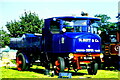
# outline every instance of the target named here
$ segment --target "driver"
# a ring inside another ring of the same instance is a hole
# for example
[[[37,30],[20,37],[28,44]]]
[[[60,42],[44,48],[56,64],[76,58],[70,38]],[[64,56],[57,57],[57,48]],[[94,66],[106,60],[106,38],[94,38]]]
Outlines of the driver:
[[[67,21],[63,24],[65,25],[62,30],[64,32],[74,32],[74,23],[73,22],[69,22]]]

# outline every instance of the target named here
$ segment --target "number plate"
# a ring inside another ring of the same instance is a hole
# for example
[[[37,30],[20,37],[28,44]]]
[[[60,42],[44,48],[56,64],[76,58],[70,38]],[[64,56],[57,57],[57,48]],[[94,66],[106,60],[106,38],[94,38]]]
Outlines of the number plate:
[[[91,60],[93,58],[91,57],[84,57],[84,59]]]

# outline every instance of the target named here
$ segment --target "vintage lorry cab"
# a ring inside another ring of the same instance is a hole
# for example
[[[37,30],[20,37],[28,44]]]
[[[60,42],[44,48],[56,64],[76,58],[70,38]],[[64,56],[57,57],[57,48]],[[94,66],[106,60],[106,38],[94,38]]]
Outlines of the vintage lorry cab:
[[[100,52],[100,37],[94,33],[96,32],[97,34],[97,29],[98,25],[96,25],[92,26],[92,24],[101,19],[96,18],[82,17],[74,17],[70,16],[72,17],[58,17],[50,18],[45,20],[45,28],[43,28],[43,34],[42,32],[45,42],[45,51],[47,52],[58,53],[62,54],[63,53],[70,53],[85,52],[89,52],[96,53]],[[90,43],[92,42],[93,44]],[[81,45],[83,46],[80,46]]]
[[[28,68],[23,68],[23,66],[26,67],[30,67],[27,65],[33,65],[33,63],[37,60],[41,61],[40,62],[40,65],[45,66],[46,69],[50,69],[55,70],[56,73],[62,72],[66,69],[71,70],[75,70],[76,72],[81,69],[86,68],[88,69],[88,73],[93,75],[97,73],[98,65],[101,61],[103,57],[103,55],[99,53],[101,53],[101,39],[98,35],[98,31],[97,28],[99,27],[98,24],[100,20],[100,19],[95,17],[81,16],[75,17],[77,16],[65,16],[61,17],[54,17],[45,19],[44,23],[44,27],[42,30],[42,35],[28,34],[25,35],[31,35],[31,40],[33,35],[34,39],[39,42],[39,45],[36,47],[32,48],[33,46],[34,40],[28,43],[30,44],[28,45],[32,44],[31,48],[27,48],[27,47],[23,49],[24,48],[19,48],[19,50],[17,54],[17,61],[19,70],[23,70]],[[29,38],[28,41],[30,40]],[[24,52],[22,51],[25,50]],[[22,41],[24,42],[24,40]],[[24,45],[26,44],[22,44]],[[14,48],[13,46],[12,48]],[[35,49],[36,48],[38,49]]]

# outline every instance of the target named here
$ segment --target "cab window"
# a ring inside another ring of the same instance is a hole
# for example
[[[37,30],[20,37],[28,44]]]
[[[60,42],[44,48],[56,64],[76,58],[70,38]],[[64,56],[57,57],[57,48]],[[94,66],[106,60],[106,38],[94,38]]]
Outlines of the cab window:
[[[110,35],[110,38],[111,42],[117,42],[116,37],[116,35]]]
[[[93,22],[95,23],[91,23],[91,24],[88,28],[88,32],[95,33],[93,34],[98,34],[99,32],[98,33],[98,28],[99,26],[97,22]]]
[[[50,25],[50,29],[51,33],[55,34],[53,33],[59,33],[60,32],[60,28],[59,25],[60,27],[59,22],[55,21],[51,21]]]

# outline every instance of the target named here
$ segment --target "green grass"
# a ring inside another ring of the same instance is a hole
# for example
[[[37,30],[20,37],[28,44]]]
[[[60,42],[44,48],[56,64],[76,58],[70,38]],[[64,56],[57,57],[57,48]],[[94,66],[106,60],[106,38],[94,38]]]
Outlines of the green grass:
[[[9,69],[3,68],[5,67],[0,68],[0,72],[2,73],[2,77],[0,78],[53,78],[46,75],[45,76],[42,70],[45,68],[41,67],[34,66],[28,71],[19,71],[15,68],[11,68]],[[56,75],[56,77],[57,77],[57,76]]]
[[[86,77],[93,78],[118,78],[118,72],[120,71],[116,71],[104,70],[98,70],[97,74],[95,75],[88,75],[88,74],[87,70],[80,70],[76,73],[73,74],[76,74],[72,77],[75,78],[88,78]]]
[[[7,69],[3,67],[0,67],[0,74],[1,76],[0,77],[3,78],[58,78],[58,76],[56,75],[53,77],[49,77],[51,76],[44,75],[43,71],[44,69],[44,67],[39,66],[35,66],[35,65],[28,71],[17,71],[17,69],[15,68]],[[71,72],[73,76],[71,77],[74,78],[84,78],[88,77],[93,78],[118,78],[118,72],[120,73],[120,71],[119,71],[112,70],[114,71],[106,70],[98,70],[98,71],[97,75],[88,75],[87,70],[79,70],[76,74],[75,72],[71,70],[70,72]]]

